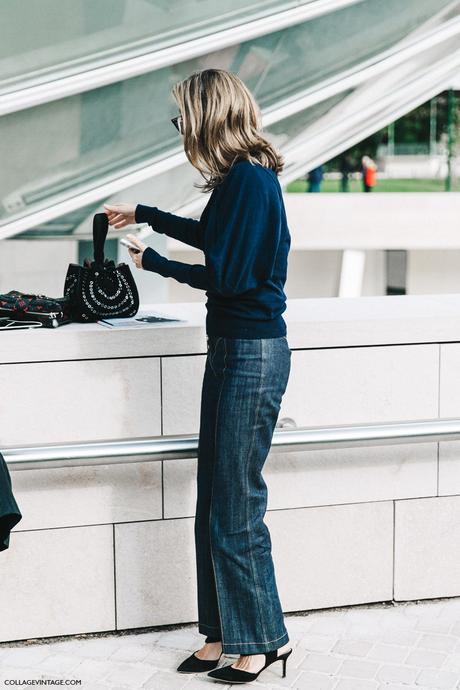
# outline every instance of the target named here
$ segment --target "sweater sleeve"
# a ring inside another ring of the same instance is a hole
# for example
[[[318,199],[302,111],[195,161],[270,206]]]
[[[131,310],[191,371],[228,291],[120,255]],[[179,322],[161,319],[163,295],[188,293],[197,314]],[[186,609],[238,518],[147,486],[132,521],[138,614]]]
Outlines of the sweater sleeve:
[[[203,250],[203,234],[201,225],[199,220],[186,218],[163,211],[156,207],[152,207],[144,204],[137,204],[135,211],[135,221],[138,223],[148,223],[155,231],[181,241],[189,245]]]
[[[210,248],[207,254],[207,264],[213,289],[223,296],[231,296],[241,294],[258,288],[272,276],[281,234],[281,204],[274,181],[269,177],[270,173],[259,166],[244,162],[231,170],[220,191],[216,224],[210,230]]]
[[[261,177],[270,173],[251,169],[250,164],[243,163],[230,171],[220,190],[216,205],[216,222],[207,227],[205,266],[188,264],[167,259],[150,247],[145,248],[142,258],[142,267],[200,289],[213,291],[223,296],[231,297],[257,288],[271,277],[280,239],[281,223],[280,201],[273,180]]]

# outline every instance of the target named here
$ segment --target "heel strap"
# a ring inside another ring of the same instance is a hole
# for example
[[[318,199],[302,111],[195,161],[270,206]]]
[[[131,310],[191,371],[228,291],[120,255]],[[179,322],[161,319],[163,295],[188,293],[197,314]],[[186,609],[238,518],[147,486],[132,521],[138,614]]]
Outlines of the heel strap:
[[[278,650],[274,650],[264,653],[266,658],[266,665],[270,664],[278,658],[277,651]]]

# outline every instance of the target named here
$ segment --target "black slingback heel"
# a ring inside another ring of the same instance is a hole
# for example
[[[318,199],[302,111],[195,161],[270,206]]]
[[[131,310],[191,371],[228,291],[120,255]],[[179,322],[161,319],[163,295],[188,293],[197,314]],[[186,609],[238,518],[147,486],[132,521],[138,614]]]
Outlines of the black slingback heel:
[[[260,673],[274,662],[278,660],[282,660],[283,666],[282,677],[286,677],[286,667],[287,659],[293,650],[291,649],[277,656],[277,650],[264,653],[266,662],[262,669],[255,673],[250,672],[235,668],[230,664],[214,670],[206,674],[211,678],[229,683],[243,683],[250,682],[256,679]]]
[[[193,653],[182,662],[176,670],[181,673],[196,673],[208,671],[215,669],[219,662],[222,655],[222,650],[218,660],[206,660],[200,659]],[[216,638],[206,637],[205,642],[214,642],[221,641]]]

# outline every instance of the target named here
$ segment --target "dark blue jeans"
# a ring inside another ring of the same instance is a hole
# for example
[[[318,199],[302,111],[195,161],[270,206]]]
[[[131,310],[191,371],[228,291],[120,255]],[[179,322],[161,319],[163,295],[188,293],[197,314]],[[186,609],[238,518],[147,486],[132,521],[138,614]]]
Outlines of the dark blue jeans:
[[[267,504],[267,487],[261,472],[269,451],[282,400],[290,374],[291,354],[286,336],[267,339],[238,339],[208,335],[208,349],[202,389],[197,474],[197,496],[195,522],[195,537],[198,595],[198,628],[200,633],[221,640],[224,654],[256,654],[277,649],[289,641],[276,585],[269,530],[263,519]]]

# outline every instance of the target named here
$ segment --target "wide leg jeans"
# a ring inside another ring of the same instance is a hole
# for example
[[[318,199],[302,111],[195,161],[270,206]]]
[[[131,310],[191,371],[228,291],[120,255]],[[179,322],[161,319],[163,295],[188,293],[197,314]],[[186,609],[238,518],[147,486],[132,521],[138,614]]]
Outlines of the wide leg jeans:
[[[244,655],[267,652],[283,646],[289,639],[277,590],[269,530],[263,519],[267,505],[267,486],[261,473],[269,451],[282,400],[290,374],[291,354],[286,337],[247,339],[207,336],[208,348],[201,396],[200,425],[197,470],[197,497],[194,523],[198,595],[198,628],[200,633],[222,640],[223,653]]]

